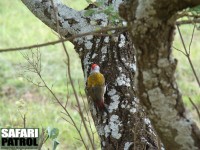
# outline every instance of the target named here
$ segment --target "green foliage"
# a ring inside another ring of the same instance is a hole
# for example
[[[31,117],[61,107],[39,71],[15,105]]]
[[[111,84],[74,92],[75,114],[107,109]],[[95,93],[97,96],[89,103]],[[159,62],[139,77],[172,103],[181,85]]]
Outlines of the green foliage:
[[[93,3],[93,1],[91,0],[87,0],[85,1],[89,4]]]
[[[92,4],[96,5],[98,8],[99,9],[92,8],[87,10],[86,9],[84,14],[86,17],[91,16],[94,14],[102,14],[100,13],[106,14],[110,23],[110,25],[116,26],[117,25],[121,25],[123,20],[119,15],[117,10],[115,10],[113,5],[110,4],[108,7],[104,7],[104,3],[106,3],[105,0],[101,0]],[[91,1],[89,0],[88,2],[90,5]]]
[[[49,138],[53,140],[57,138],[59,134],[59,130],[60,129],[56,128],[47,127],[47,131]]]
[[[56,140],[58,139],[53,139],[53,145],[52,149],[55,150],[56,150],[57,147],[60,143]]]
[[[200,14],[200,5],[197,6],[192,8],[191,9],[190,7],[188,11],[194,14]]]
[[[57,138],[59,134],[59,130],[60,129],[56,128],[47,127],[47,130],[48,136],[52,141],[52,146],[53,144],[52,149],[55,150],[56,150],[57,146],[61,143],[59,142],[58,142]]]
[[[92,16],[92,14],[96,13],[96,10],[94,9],[88,9],[90,10],[86,10],[84,14],[86,17],[91,16]]]

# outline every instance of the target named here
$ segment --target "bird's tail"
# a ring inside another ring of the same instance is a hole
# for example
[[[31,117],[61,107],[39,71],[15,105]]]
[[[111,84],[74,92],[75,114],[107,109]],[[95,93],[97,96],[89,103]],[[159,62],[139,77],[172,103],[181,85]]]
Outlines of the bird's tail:
[[[108,115],[109,113],[106,107],[105,108],[104,100],[100,100],[102,101],[98,101],[97,104],[98,107],[100,111],[105,111]]]

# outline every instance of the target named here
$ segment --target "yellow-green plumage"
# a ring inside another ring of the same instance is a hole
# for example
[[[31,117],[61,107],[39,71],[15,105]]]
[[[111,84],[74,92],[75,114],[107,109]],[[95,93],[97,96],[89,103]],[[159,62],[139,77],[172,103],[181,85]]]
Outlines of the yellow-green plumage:
[[[99,72],[94,72],[90,74],[87,81],[87,88],[89,96],[91,97],[95,104],[100,110],[104,110],[105,109],[104,102],[105,85],[105,79],[103,75]]]
[[[87,85],[89,87],[100,86],[104,86],[105,84],[105,80],[104,76],[100,73],[93,72],[95,73],[90,74],[89,78],[88,76]]]

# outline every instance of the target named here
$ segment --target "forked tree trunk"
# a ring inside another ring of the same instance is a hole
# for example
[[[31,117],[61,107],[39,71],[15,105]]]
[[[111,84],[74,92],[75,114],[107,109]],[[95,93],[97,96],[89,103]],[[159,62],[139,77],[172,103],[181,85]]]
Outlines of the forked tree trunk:
[[[95,36],[91,35],[75,39],[71,41],[75,46],[75,49],[81,60],[83,72],[86,79],[90,71],[89,68],[92,63],[96,63],[100,65],[101,71],[104,75],[108,86],[107,92],[105,95],[105,100],[109,113],[109,115],[97,113],[91,102],[90,104],[91,111],[101,142],[102,149],[107,149],[111,150],[118,149],[134,149],[138,150],[145,149],[158,149],[157,143],[157,139],[154,133],[150,122],[145,115],[139,104],[139,100],[135,97],[134,76],[136,71],[135,62],[135,53],[129,35],[126,33],[117,34],[116,30],[111,36]],[[63,37],[67,37],[78,34],[93,31],[98,27],[109,26],[109,21],[104,13],[99,14],[94,14],[90,17],[84,17],[84,11],[76,11],[64,5],[57,0],[54,0],[55,6],[58,12],[57,16],[59,24],[59,30]],[[56,24],[56,20],[54,16],[53,8],[50,1],[44,0],[21,0],[29,9],[37,17],[48,26],[56,31],[57,29]],[[105,6],[112,4],[115,6],[116,12],[121,1],[120,0],[106,2]],[[97,25],[92,25],[95,21]]]
[[[176,19],[176,13],[188,7],[192,7],[200,4],[200,0],[165,0],[161,1],[157,0],[135,0],[131,0],[130,3],[123,4],[120,8],[122,17],[124,13],[129,14],[125,17],[129,23],[129,30],[131,34],[136,51],[137,68],[136,75],[137,94],[142,103],[145,107],[149,118],[167,150],[195,150],[200,149],[200,132],[196,125],[186,114],[181,94],[177,86],[174,75],[177,63],[177,60],[172,57],[172,45],[174,34]]]

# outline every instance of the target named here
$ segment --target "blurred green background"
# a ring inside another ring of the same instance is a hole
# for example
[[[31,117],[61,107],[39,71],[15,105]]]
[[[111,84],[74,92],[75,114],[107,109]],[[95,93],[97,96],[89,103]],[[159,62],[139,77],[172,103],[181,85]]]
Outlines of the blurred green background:
[[[58,128],[60,132],[58,139],[61,142],[58,149],[84,149],[82,143],[76,139],[78,135],[75,129],[68,123],[61,118],[61,109],[54,101],[51,95],[45,89],[36,87],[21,76],[24,75],[31,75],[28,73],[24,74],[24,70],[22,66],[26,65],[26,61],[20,52],[11,52],[7,53],[0,53],[0,123],[0,127],[23,127],[23,122],[20,116],[16,102],[23,99],[25,101],[27,109],[27,127],[47,127],[49,126]],[[20,0],[8,1],[0,0],[0,48],[5,48],[25,46],[29,45],[42,43],[58,39],[54,32],[45,25],[38,19],[22,4]],[[49,86],[54,85],[53,90],[62,101],[66,101],[68,95],[69,97],[68,110],[77,123],[80,123],[79,113],[75,109],[76,104],[72,93],[73,93],[66,76],[66,72],[65,55],[60,45],[55,45],[42,48],[39,49],[42,55],[42,74]],[[182,92],[187,109],[197,122],[199,125],[199,121],[196,113],[188,99],[189,96],[196,104],[200,109],[200,92],[190,66],[185,56],[181,53],[175,50],[173,52],[178,61],[178,64],[176,76],[178,80],[178,84]],[[67,48],[73,61],[71,61],[72,75],[77,90],[84,94],[84,80],[80,61],[77,54],[75,52],[71,43],[66,42]],[[200,78],[200,50],[199,52],[200,44],[199,40],[200,36],[200,32],[196,30],[191,49],[191,58],[198,75]],[[83,9],[88,4],[84,1],[76,0],[65,0],[64,2],[69,5],[69,6],[79,10]],[[190,41],[193,25],[181,27],[182,31],[187,47],[188,47]],[[175,48],[183,49],[179,36],[176,33],[174,44]],[[51,143],[50,141],[46,143],[44,149],[51,147]],[[37,77],[32,76],[33,80],[37,82]],[[22,53],[26,53],[24,50]]]

